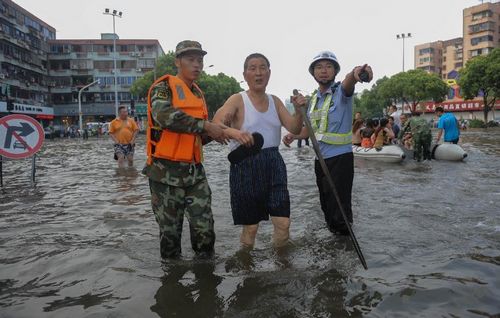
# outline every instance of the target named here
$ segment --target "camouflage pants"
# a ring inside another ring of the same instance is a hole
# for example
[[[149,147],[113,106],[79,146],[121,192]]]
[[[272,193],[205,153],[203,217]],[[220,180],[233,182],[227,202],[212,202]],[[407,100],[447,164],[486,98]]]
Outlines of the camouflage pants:
[[[430,149],[432,140],[432,136],[433,135],[425,133],[427,134],[416,133],[418,134],[413,134],[414,152],[414,157],[417,161],[426,160],[430,160],[431,158],[431,153]]]
[[[162,258],[172,258],[180,255],[181,251],[181,239],[184,216],[185,213],[189,223],[192,249],[197,253],[212,254],[214,249],[215,234],[214,229],[214,223],[211,208],[211,192],[207,180],[205,179],[189,187],[178,187],[154,181],[150,179],[149,181],[151,193],[151,199],[153,211],[160,230],[160,250]]]

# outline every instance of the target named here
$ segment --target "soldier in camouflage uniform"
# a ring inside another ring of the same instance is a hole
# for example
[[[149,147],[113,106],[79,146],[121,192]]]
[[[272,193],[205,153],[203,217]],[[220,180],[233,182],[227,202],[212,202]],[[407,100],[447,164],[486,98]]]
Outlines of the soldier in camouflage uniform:
[[[152,207],[160,230],[160,250],[162,258],[170,258],[179,256],[181,252],[181,237],[183,221],[185,213],[189,222],[192,248],[196,253],[209,255],[213,253],[215,237],[214,224],[211,208],[211,192],[202,163],[175,161],[153,156],[142,172],[149,177]],[[153,125],[161,128],[160,132],[165,129],[180,134],[190,134],[201,136],[205,144],[211,138],[220,142],[225,141],[225,135],[221,127],[208,121],[191,116],[171,104],[174,96],[167,80],[154,83],[149,93]],[[192,41],[181,41],[176,48],[176,65],[178,69],[177,78],[185,82],[197,97],[202,98],[201,93],[195,86],[194,82],[199,76],[203,68],[203,57],[206,53],[198,42]],[[176,93],[179,94],[179,87],[177,87]]]
[[[430,150],[432,138],[431,129],[429,123],[422,117],[420,117],[420,113],[416,112],[410,120],[408,125],[410,130],[412,134],[414,154],[414,159],[419,162],[423,159],[424,160],[431,160],[431,152]]]

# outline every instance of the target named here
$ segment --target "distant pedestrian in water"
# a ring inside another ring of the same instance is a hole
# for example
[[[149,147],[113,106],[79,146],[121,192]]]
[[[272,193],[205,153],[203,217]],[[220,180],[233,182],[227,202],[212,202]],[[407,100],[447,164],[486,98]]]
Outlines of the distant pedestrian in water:
[[[124,106],[119,106],[119,117],[113,120],[110,125],[110,136],[114,142],[115,159],[118,160],[118,167],[124,167],[127,160],[129,166],[133,166],[133,158],[135,146],[135,141],[139,130],[137,125],[134,120],[128,117],[128,109]]]

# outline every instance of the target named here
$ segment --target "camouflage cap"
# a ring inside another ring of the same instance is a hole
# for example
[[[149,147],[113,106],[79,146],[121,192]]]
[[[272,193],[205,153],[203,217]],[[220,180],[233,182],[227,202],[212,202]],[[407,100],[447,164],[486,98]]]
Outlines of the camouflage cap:
[[[176,57],[177,57],[184,53],[189,52],[198,52],[202,54],[203,55],[207,54],[207,52],[203,50],[201,45],[199,42],[190,40],[185,40],[183,41],[182,41],[177,44],[175,53]]]

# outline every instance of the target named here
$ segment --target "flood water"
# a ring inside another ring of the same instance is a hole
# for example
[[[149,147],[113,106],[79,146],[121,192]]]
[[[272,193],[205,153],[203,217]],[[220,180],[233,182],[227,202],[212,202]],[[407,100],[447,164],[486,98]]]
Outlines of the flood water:
[[[110,141],[105,139],[46,141],[37,161],[37,183],[31,188],[29,178],[30,160],[4,162],[4,187],[0,195],[0,317],[356,317],[500,317],[500,130],[464,132],[462,145],[469,155],[465,162],[445,162],[386,164],[356,159],[353,196],[354,230],[369,267],[367,271],[362,268],[348,239],[334,236],[326,229],[320,207],[313,169],[313,151],[309,148],[281,149],[287,166],[292,207],[291,243],[280,251],[271,247],[272,226],[269,221],[261,224],[255,250],[248,254],[238,252],[240,227],[233,226],[229,203],[227,148],[214,144],[206,147],[205,164],[213,195],[213,210],[217,235],[215,260],[196,260],[190,248],[189,231],[183,228],[183,259],[162,264],[159,254],[158,228],[151,210],[147,180],[140,172],[145,161],[144,138],[140,139],[136,154],[135,169],[116,169]]]

